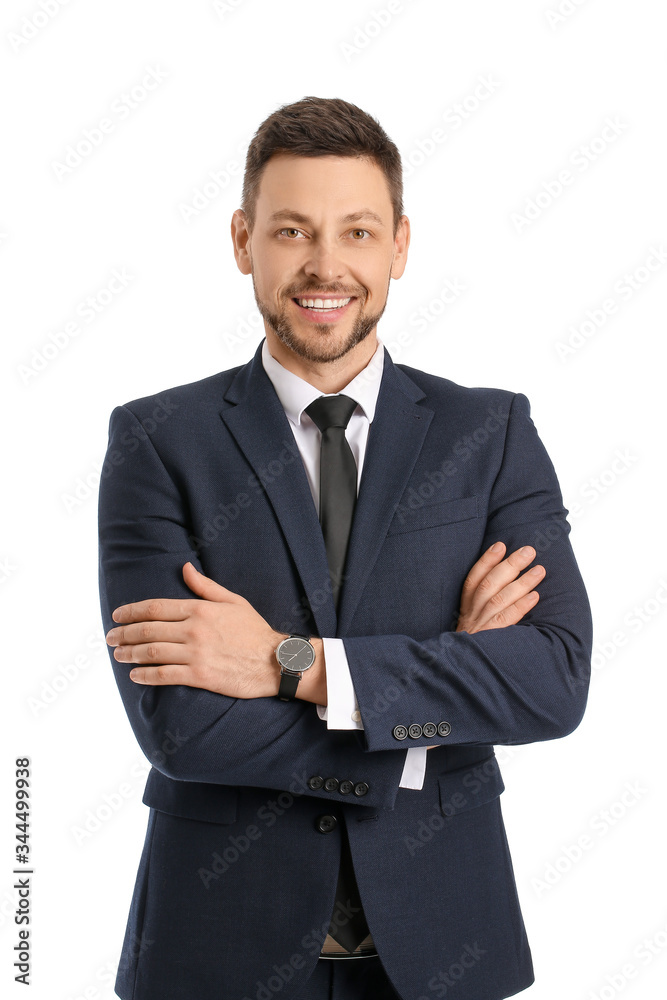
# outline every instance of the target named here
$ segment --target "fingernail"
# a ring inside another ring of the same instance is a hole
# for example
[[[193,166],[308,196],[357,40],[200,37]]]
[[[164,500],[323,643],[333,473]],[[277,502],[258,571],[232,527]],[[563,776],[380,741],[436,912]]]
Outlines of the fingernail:
[[[541,575],[542,571],[542,567],[534,567],[528,571],[528,575],[535,576]]]
[[[499,551],[501,547],[501,543],[499,542],[495,542],[494,544],[490,546],[489,551],[490,552],[495,552]]]

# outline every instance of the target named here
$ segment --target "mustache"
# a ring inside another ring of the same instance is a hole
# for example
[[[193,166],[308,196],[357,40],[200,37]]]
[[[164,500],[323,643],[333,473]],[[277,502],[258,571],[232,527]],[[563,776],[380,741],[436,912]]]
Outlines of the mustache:
[[[285,291],[285,296],[290,298],[326,296],[364,298],[363,290],[352,290],[346,289],[338,285],[333,287],[316,289],[308,288],[290,288]]]

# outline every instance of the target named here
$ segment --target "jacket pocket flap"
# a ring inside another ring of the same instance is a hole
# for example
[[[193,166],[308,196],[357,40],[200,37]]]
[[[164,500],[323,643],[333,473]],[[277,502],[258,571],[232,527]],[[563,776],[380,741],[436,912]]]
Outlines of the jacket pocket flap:
[[[144,804],[154,809],[179,817],[207,822],[225,824],[235,822],[237,817],[238,789],[234,787],[207,783],[179,781],[167,777],[153,767],[148,776],[142,800]]]
[[[505,787],[496,758],[491,756],[474,765],[441,774],[438,779],[439,788],[440,806],[444,816],[453,816],[491,801],[499,796]]]
[[[388,530],[388,534],[396,534],[468,520],[478,517],[478,500],[475,496],[413,506],[409,504],[399,504]]]

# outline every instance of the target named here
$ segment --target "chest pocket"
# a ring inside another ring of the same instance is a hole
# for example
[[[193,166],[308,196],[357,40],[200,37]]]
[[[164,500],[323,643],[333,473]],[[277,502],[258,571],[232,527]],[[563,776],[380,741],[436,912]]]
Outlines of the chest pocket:
[[[412,501],[399,505],[388,529],[388,535],[392,535],[471,520],[479,517],[479,506],[477,497],[469,497],[431,503],[424,502],[420,505],[417,498],[413,497]]]

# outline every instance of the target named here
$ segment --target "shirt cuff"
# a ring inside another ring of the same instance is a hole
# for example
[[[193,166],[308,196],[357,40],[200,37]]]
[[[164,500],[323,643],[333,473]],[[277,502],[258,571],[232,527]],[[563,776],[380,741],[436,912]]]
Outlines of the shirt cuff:
[[[326,666],[327,706],[317,705],[318,716],[327,722],[327,729],[347,730],[364,729],[356,698],[343,640],[338,638],[324,638],[323,643]]]
[[[423,747],[408,749],[399,787],[422,790],[424,781],[426,766],[428,748]]]
[[[327,706],[316,705],[319,718],[327,722],[327,729],[363,730],[363,725],[355,693],[343,640],[335,638],[323,638],[323,644],[326,664]],[[422,790],[424,781],[428,749],[424,748],[408,748],[399,787]]]

